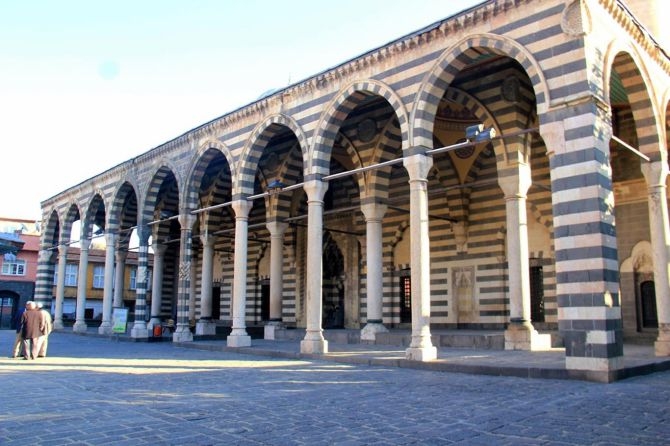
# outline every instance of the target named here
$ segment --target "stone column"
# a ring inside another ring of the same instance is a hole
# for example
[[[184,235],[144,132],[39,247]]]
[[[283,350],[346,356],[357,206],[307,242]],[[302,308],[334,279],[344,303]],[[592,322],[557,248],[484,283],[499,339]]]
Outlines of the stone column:
[[[87,238],[82,238],[80,241],[80,254],[77,284],[76,318],[73,328],[73,332],[87,332],[87,325],[85,321],[85,313],[86,297],[87,283],[88,257],[91,240]]]
[[[597,103],[580,105],[560,107],[545,113],[540,119],[540,134],[546,144],[551,176],[556,276],[556,298],[558,306],[558,325],[565,344],[566,368],[572,376],[609,381],[623,365],[623,339],[619,290],[619,275],[613,189],[609,164],[611,121],[608,112]]]
[[[666,182],[668,174],[668,165],[666,161],[655,161],[642,164],[642,171],[648,184],[648,198],[650,229],[653,258],[654,278],[658,324],[658,337],[655,343],[655,352],[657,356],[670,356],[670,268],[668,251],[670,244],[670,232],[668,220],[668,212]]]
[[[115,279],[114,286],[114,290],[113,307],[118,308],[124,308],[124,303],[123,298],[125,282],[125,261],[127,256],[127,252],[122,250],[117,247],[116,254]]]
[[[112,233],[105,233],[106,245],[106,249],[103,296],[103,303],[102,322],[98,330],[99,334],[112,334],[112,315],[113,293],[114,271],[114,261],[116,238],[116,234]]]
[[[303,187],[307,195],[308,213],[306,275],[306,334],[300,345],[301,353],[323,354],[328,352],[328,343],[323,336],[322,323],[322,285],[323,277],[322,264],[323,254],[322,250],[323,236],[323,198],[329,185],[321,180],[311,180],[305,182]]]
[[[201,281],[200,304],[200,319],[196,325],[196,335],[216,335],[216,325],[212,318],[212,291],[213,269],[214,247],[215,237],[208,235],[201,235],[201,240],[203,247]]]
[[[54,329],[59,330],[64,328],[63,319],[63,310],[66,270],[68,246],[63,244],[58,246],[58,256],[59,260],[58,265],[58,270],[56,290],[55,315],[54,316]]]
[[[410,238],[411,260],[411,295],[412,317],[412,334],[411,343],[406,352],[406,358],[410,360],[423,361],[435,360],[437,356],[437,350],[432,344],[430,330],[430,252],[427,181],[427,176],[432,165],[432,158],[426,156],[422,153],[415,153],[404,158],[403,163],[409,175],[410,201]]]
[[[388,330],[383,324],[382,316],[383,300],[383,290],[382,259],[383,246],[382,239],[382,220],[387,209],[387,205],[376,203],[362,204],[361,208],[366,220],[366,249],[367,271],[367,322],[365,327],[361,331],[361,342],[374,343],[376,339],[376,333],[388,332]]]
[[[149,324],[149,330],[153,331],[153,327],[162,323],[161,318],[162,296],[163,273],[165,253],[167,249],[167,245],[155,242],[152,245],[154,254],[153,261],[152,288],[151,313],[151,318]]]
[[[283,251],[283,237],[285,232],[288,227],[288,223],[274,221],[266,223],[270,236],[271,243],[270,250],[270,296],[269,315],[270,319],[264,328],[264,339],[277,339],[277,334],[284,329],[282,322],[282,305],[283,283],[283,262],[284,258]]]
[[[55,265],[53,260],[54,252],[50,249],[40,249],[38,256],[38,261],[36,275],[34,294],[33,300],[37,303],[43,304],[46,308],[50,308],[53,300],[53,285]],[[45,244],[44,239],[40,243]]]
[[[197,291],[196,287],[197,283],[197,258],[191,257],[190,280],[189,296],[188,305],[188,319],[189,327],[195,326],[196,310],[196,301]]]
[[[135,320],[132,328],[130,334],[132,338],[148,338],[148,331],[146,321],[146,300],[148,280],[148,240],[151,233],[147,225],[139,225],[137,229],[137,234],[139,239],[138,264],[136,278]]]
[[[177,300],[177,318],[175,331],[173,334],[173,342],[189,342],[193,340],[193,335],[190,330],[189,317],[189,303],[191,292],[192,242],[192,228],[196,219],[195,216],[189,213],[184,213],[179,215],[179,220],[181,233],[180,240],[180,257]]]
[[[247,347],[251,345],[251,339],[246,330],[246,294],[248,239],[248,215],[253,203],[243,198],[233,201],[232,206],[235,212],[235,223],[234,274],[233,284],[232,321],[232,329],[231,333],[227,338],[227,346],[232,347]]]
[[[498,172],[498,182],[504,193],[506,208],[507,254],[508,271],[509,305],[510,321],[505,332],[505,350],[533,350],[546,349],[551,346],[550,339],[546,336],[540,336],[531,324],[528,229],[526,206],[527,192],[532,182],[530,165],[524,163],[520,163],[515,166]]]

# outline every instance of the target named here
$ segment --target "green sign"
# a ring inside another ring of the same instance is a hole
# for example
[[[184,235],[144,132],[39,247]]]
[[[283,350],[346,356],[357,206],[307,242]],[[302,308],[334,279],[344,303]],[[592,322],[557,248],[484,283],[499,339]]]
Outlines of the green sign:
[[[112,318],[112,333],[125,333],[127,328],[128,308],[114,308]]]

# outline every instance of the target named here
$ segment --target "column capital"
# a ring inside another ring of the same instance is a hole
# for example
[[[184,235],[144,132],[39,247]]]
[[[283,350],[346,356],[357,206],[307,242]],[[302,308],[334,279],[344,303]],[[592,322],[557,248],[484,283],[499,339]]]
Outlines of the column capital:
[[[524,198],[526,195],[532,183],[532,179],[530,165],[524,163],[520,163],[515,166],[507,169],[498,171],[498,183],[502,190],[506,199],[515,198]]]
[[[667,162],[663,161],[650,161],[652,162],[641,163],[641,170],[649,188],[655,188],[660,186],[665,187],[667,177],[669,173],[669,168]]]
[[[127,251],[119,249],[117,249],[116,252],[116,261],[118,262],[122,262],[126,260],[127,256]]]
[[[117,233],[107,232],[105,234],[105,238],[106,246],[109,248],[113,248],[116,242],[117,237]]]
[[[304,182],[303,188],[308,197],[308,201],[322,201],[328,188],[328,183],[318,179],[315,179]]]
[[[158,255],[160,256],[164,255],[167,249],[168,245],[154,241],[152,244],[152,248],[154,252],[154,255]]]
[[[366,222],[378,222],[382,220],[388,208],[387,204],[377,203],[372,202],[368,203],[361,204],[361,210],[364,215]]]
[[[551,158],[556,152],[561,153],[565,151],[565,129],[563,121],[555,121],[551,122],[545,123],[539,126],[541,136],[545,143],[547,155]]]
[[[427,180],[428,174],[433,165],[433,161],[432,157],[427,156],[423,153],[417,153],[403,157],[403,164],[408,172],[410,178],[410,182],[417,180]]]
[[[231,205],[235,213],[235,218],[248,218],[249,213],[253,205],[253,203],[245,198],[241,198],[243,199],[238,199],[233,201]]]
[[[85,238],[81,238],[80,243],[80,251],[88,251],[90,247],[91,243],[91,239],[89,238],[83,237]]]
[[[60,256],[66,256],[68,251],[68,245],[64,244],[58,246],[58,252]]]
[[[215,236],[208,234],[201,234],[199,237],[203,247],[210,247],[214,245],[216,238]]]
[[[271,236],[277,236],[281,237],[289,226],[287,222],[274,221],[266,222],[266,226]]]
[[[184,212],[179,214],[178,219],[178,220],[180,224],[181,230],[192,230],[193,226],[194,225],[197,217],[189,212]]]

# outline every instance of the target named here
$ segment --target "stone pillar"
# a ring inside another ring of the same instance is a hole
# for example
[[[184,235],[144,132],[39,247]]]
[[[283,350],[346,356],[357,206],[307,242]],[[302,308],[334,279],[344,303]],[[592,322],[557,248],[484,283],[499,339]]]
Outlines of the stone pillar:
[[[283,283],[283,262],[284,258],[283,251],[283,237],[285,232],[288,227],[287,223],[274,221],[266,223],[270,236],[271,243],[270,250],[270,302],[269,315],[270,319],[264,328],[264,339],[277,339],[277,333],[284,330],[282,322],[282,305]]]
[[[193,335],[190,330],[189,317],[189,303],[191,292],[192,245],[192,228],[196,219],[195,216],[189,213],[181,213],[179,217],[180,228],[181,232],[180,237],[180,258],[178,282],[177,305],[177,316],[175,332],[173,334],[173,342],[189,342],[193,340]]]
[[[139,225],[137,229],[137,234],[139,239],[138,264],[136,278],[135,320],[132,328],[130,334],[132,338],[148,338],[148,331],[146,321],[146,300],[148,280],[148,240],[151,233],[147,225]]]
[[[215,237],[208,235],[201,235],[201,240],[203,247],[201,281],[200,304],[200,319],[196,325],[196,335],[216,335],[216,325],[212,318],[212,292],[213,270],[214,247]]]
[[[232,206],[235,212],[235,237],[234,260],[233,297],[232,298],[232,329],[230,334],[227,338],[227,346],[232,347],[247,347],[251,345],[251,339],[246,330],[246,295],[248,239],[248,215],[253,203],[243,198],[233,201]]]
[[[85,313],[86,297],[87,283],[88,257],[91,240],[88,238],[82,238],[80,241],[80,253],[78,273],[77,284],[77,290],[76,313],[75,322],[73,326],[73,332],[87,332],[87,325],[85,321]]]
[[[367,322],[361,331],[361,342],[374,343],[376,339],[376,333],[388,332],[388,330],[383,324],[382,316],[383,300],[383,290],[382,259],[383,246],[382,239],[382,221],[388,206],[378,203],[369,203],[361,205],[361,208],[366,220],[366,249],[367,271]]]
[[[322,323],[322,285],[323,277],[322,264],[323,254],[322,250],[323,236],[323,198],[329,185],[321,180],[311,180],[304,183],[304,190],[307,195],[308,213],[306,275],[306,334],[300,345],[300,353],[321,354],[328,352],[328,343],[323,336]]]
[[[53,277],[55,266],[52,259],[54,255],[53,251],[50,249],[41,249],[38,256],[38,260],[35,285],[34,296],[33,300],[37,303],[43,304],[46,308],[50,308],[53,300]],[[40,242],[44,245],[44,239]]]
[[[527,192],[532,182],[530,165],[524,163],[520,163],[515,166],[498,172],[498,182],[504,194],[506,207],[507,252],[510,323],[505,331],[505,350],[536,350],[547,349],[551,347],[550,336],[540,336],[531,324],[529,257],[528,232],[526,204]]]
[[[670,244],[670,231],[669,227],[666,182],[668,174],[668,165],[666,161],[656,161],[642,164],[642,171],[648,184],[648,198],[650,229],[653,258],[655,293],[659,329],[657,339],[655,343],[655,351],[657,356],[670,356],[670,268],[668,251]]]
[[[64,244],[58,246],[58,256],[59,260],[58,265],[58,270],[56,290],[55,315],[54,316],[54,329],[59,330],[64,328],[63,319],[63,304],[64,302],[65,280],[67,261],[68,246]]]
[[[117,247],[116,254],[115,279],[114,286],[114,290],[113,307],[118,308],[124,308],[124,302],[123,298],[125,282],[125,261],[127,257],[127,252],[122,250]]]
[[[112,233],[105,233],[106,245],[106,249],[103,296],[103,303],[102,322],[98,330],[99,334],[112,334],[112,315],[113,293],[114,271],[114,261],[116,238],[116,234]]]
[[[404,157],[403,163],[409,175],[410,201],[410,238],[411,260],[411,295],[412,317],[412,336],[410,345],[406,352],[406,358],[410,360],[423,361],[429,361],[437,358],[437,350],[432,344],[430,330],[430,252],[427,181],[427,176],[432,165],[432,158],[425,156],[422,152]]]
[[[167,249],[167,245],[155,242],[152,245],[154,254],[153,261],[152,288],[151,311],[151,317],[148,329],[153,332],[153,327],[162,323],[161,319],[162,297],[163,274],[165,253]]]
[[[196,311],[196,301],[197,291],[196,287],[197,283],[197,258],[191,257],[190,279],[190,283],[188,305],[188,319],[189,327],[193,327],[195,325]]]
[[[588,376],[592,380],[612,381],[623,365],[623,340],[619,286],[619,275],[613,188],[609,163],[611,120],[607,112],[597,102],[557,108],[540,117],[540,134],[546,144],[550,167],[556,263],[556,290],[559,329],[564,340],[567,369],[571,376],[580,377]]]

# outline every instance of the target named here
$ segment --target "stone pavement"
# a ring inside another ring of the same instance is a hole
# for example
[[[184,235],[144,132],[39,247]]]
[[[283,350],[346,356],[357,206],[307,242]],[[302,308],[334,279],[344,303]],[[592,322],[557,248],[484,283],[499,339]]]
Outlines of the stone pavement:
[[[328,354],[324,355],[301,354],[299,341],[271,341],[260,339],[253,339],[251,348],[227,348],[225,341],[198,341],[180,344],[186,348],[190,348],[237,352],[254,355],[300,359],[317,359],[342,363],[400,367],[436,371],[519,377],[561,379],[577,379],[601,382],[607,382],[655,372],[670,370],[670,357],[655,357],[653,346],[633,345],[626,345],[624,349],[624,367],[608,376],[586,371],[566,370],[564,349],[560,348],[537,352],[438,347],[437,360],[428,362],[409,361],[405,359],[406,347],[389,345],[375,345],[329,341]],[[346,330],[323,331],[325,335],[340,340],[354,337]],[[432,331],[434,337],[440,337],[440,331]]]
[[[664,371],[605,384],[578,380],[521,378],[411,369],[388,364],[373,366],[317,359],[258,356],[211,348],[217,342],[202,342],[200,348],[184,348],[168,342],[120,342],[108,337],[84,336],[59,331],[50,336],[49,357],[32,361],[0,358],[0,386],[2,410],[0,414],[0,444],[5,445],[460,445],[664,445],[670,444],[670,372]],[[0,340],[9,352],[15,334],[11,330],[1,330]]]

